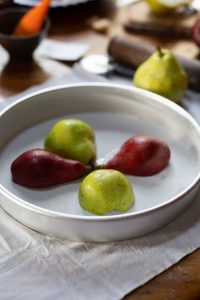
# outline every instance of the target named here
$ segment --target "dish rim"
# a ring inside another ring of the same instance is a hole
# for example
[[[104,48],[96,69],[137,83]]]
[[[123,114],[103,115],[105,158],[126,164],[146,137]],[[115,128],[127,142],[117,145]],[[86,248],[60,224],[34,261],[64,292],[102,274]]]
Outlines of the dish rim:
[[[200,183],[200,170],[199,172],[192,182],[184,190],[173,197],[169,198],[165,203],[159,204],[147,209],[144,209],[138,212],[127,212],[122,214],[101,216],[96,215],[86,216],[59,212],[43,208],[39,206],[30,203],[16,196],[1,184],[0,185],[0,192],[7,198],[16,204],[21,206],[38,214],[38,213],[44,215],[48,217],[69,219],[74,220],[89,221],[93,222],[98,221],[111,221],[127,219],[135,217],[135,218],[151,214],[162,209],[171,205],[175,202],[179,201],[188,194]],[[31,98],[41,94],[49,93],[49,92],[68,88],[85,87],[83,88],[92,87],[97,87],[114,88],[127,91],[131,91],[135,92],[139,95],[149,98],[151,101],[155,101],[163,105],[168,107],[188,120],[196,130],[200,137],[200,127],[196,120],[185,110],[181,107],[175,103],[170,100],[159,95],[145,90],[134,87],[125,86],[122,84],[107,83],[101,82],[100,83],[94,82],[88,83],[82,83],[62,84],[57,86],[51,87],[43,88],[37,91],[34,91],[27,95],[21,97],[10,104],[0,112],[0,118],[8,111],[20,103],[22,103]]]
[[[70,6],[74,6],[78,5],[82,3],[86,3],[90,1],[93,1],[91,0],[77,0],[74,2],[70,0],[66,3],[58,3],[57,5],[56,1],[54,1],[50,4],[50,8],[52,9],[57,8],[67,7]],[[39,2],[39,0],[38,1],[32,0],[30,1],[32,2],[25,0],[14,0],[14,3],[21,6],[25,6],[32,7],[38,4]]]

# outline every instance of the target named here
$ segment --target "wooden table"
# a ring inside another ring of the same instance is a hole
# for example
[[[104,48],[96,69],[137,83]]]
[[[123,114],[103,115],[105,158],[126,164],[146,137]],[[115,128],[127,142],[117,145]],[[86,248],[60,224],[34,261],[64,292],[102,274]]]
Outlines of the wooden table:
[[[106,54],[109,38],[116,34],[128,35],[123,29],[121,25],[126,18],[129,12],[129,7],[125,7],[118,9],[111,0],[100,0],[96,1],[90,1],[77,6],[60,9],[53,9],[49,12],[52,24],[49,36],[58,40],[74,42],[82,42],[89,44],[89,50],[87,54]],[[140,300],[152,299],[173,300],[171,299],[189,300],[200,299],[200,250],[196,250],[195,252],[183,259],[178,263],[149,282],[126,296],[125,299]],[[61,63],[44,59],[33,63],[28,66],[24,65],[6,66],[7,56],[4,51],[0,48],[0,100],[9,101],[8,96],[16,94],[33,85],[44,82],[50,78],[61,76],[68,72],[68,67],[73,64],[67,63]],[[104,34],[96,32],[88,25],[88,19],[96,15],[100,17],[108,18],[111,22],[108,32]],[[167,43],[171,47],[180,55],[184,51],[184,43],[177,43],[173,44]],[[189,41],[185,41],[190,50],[190,55],[195,55],[197,48]],[[137,36],[136,38],[148,40],[152,42],[153,39],[145,36]],[[131,34],[130,38],[134,38]]]

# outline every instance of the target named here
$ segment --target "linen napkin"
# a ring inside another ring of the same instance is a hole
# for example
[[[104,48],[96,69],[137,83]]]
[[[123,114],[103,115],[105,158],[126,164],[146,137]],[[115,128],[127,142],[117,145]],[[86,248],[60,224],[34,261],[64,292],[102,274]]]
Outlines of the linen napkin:
[[[108,300],[120,299],[131,291],[142,285],[174,264],[186,255],[200,247],[200,190],[191,204],[182,215],[166,226],[150,234],[127,241],[104,243],[91,243],[73,242],[43,235],[28,228],[16,221],[0,208],[0,300],[21,300],[25,299],[34,300],[63,300],[67,299],[74,300],[85,299]],[[23,94],[48,86],[66,83],[89,81],[102,81],[106,79],[80,72],[78,67],[67,78],[52,80],[43,85],[30,89]],[[199,111],[198,94],[189,92],[189,98],[184,100],[190,111],[200,117]],[[114,77],[112,81],[121,83],[121,78]],[[22,94],[9,100],[14,100]]]
[[[69,299],[73,300],[92,299],[101,300],[120,299],[126,294],[138,287],[174,264],[186,255],[197,249],[200,245],[200,192],[195,199],[189,208],[175,221],[159,230],[145,236],[126,241],[106,243],[90,243],[72,242],[43,235],[27,228],[13,219],[0,208],[0,295],[1,300],[21,300],[25,299],[34,300],[64,300]]]
[[[36,50],[35,53],[36,56],[42,56],[57,60],[66,61],[72,61],[72,62],[76,61],[82,57],[88,49],[88,45],[87,44],[77,43],[73,43],[58,41],[53,39],[45,38]]]

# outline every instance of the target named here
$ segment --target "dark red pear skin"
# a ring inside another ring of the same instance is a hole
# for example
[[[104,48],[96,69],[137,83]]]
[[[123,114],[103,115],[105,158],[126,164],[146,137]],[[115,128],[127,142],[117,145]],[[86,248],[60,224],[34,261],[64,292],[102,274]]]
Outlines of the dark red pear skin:
[[[193,40],[199,48],[200,46],[200,15],[196,20],[192,28],[192,36]]]
[[[128,139],[121,147],[117,154],[110,160],[106,163],[106,168],[113,169],[120,171],[126,174],[138,176],[150,176],[158,173],[164,169],[169,163],[170,157],[170,150],[167,144],[163,141],[155,137],[149,136],[137,135],[139,136],[134,136]]]
[[[63,158],[57,155],[45,150],[41,149],[32,149],[22,154],[14,160],[11,166],[12,180],[17,184],[25,187],[32,188],[45,188],[72,181],[82,177],[88,172],[87,168],[80,162]]]

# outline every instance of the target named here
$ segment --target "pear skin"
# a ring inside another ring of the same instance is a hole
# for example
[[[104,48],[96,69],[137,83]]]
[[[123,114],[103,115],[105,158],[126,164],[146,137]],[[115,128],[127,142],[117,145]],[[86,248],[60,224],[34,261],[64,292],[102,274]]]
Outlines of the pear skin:
[[[94,161],[96,157],[95,136],[93,128],[90,125],[83,121],[78,119],[64,119],[57,122],[52,128],[48,134],[46,138],[44,143],[45,149],[56,154],[61,156],[65,158],[77,160],[84,164],[88,164],[93,161]]]
[[[183,6],[188,5],[188,1],[186,0],[170,0],[172,1],[166,0],[145,0],[149,6],[153,13],[159,16],[160,15],[166,15],[174,13],[179,7]]]
[[[180,64],[175,57],[168,49],[162,49],[157,51],[151,56],[142,64],[138,68],[135,73],[133,80],[134,86],[153,92],[171,100],[177,103],[181,101],[188,86],[188,77],[186,73]]]
[[[101,169],[92,172],[84,178],[80,186],[79,193],[79,201],[82,208],[87,211],[93,214],[99,215],[103,215],[114,210],[117,210],[121,212],[125,212],[133,206],[135,199],[132,184],[128,180],[126,176],[120,172],[115,170],[108,170]]]
[[[160,139],[151,136],[139,135],[130,138],[124,142],[119,150],[107,163],[105,167],[109,169],[114,169],[122,172],[126,174],[138,176],[151,176],[156,174],[160,172],[169,164],[170,156],[170,149],[166,143]]]
[[[66,159],[65,159],[53,153],[47,151],[43,149],[33,149],[23,153],[18,157],[14,160],[11,166],[12,180],[17,184],[25,187],[32,188],[45,188],[54,186],[60,184],[69,182],[80,178],[89,172],[88,168],[81,163],[82,162]]]
[[[153,13],[157,14],[155,15],[160,15],[171,14],[174,10],[174,8],[168,7],[165,6],[160,3],[158,2],[160,1],[154,0],[145,0],[148,4]]]

